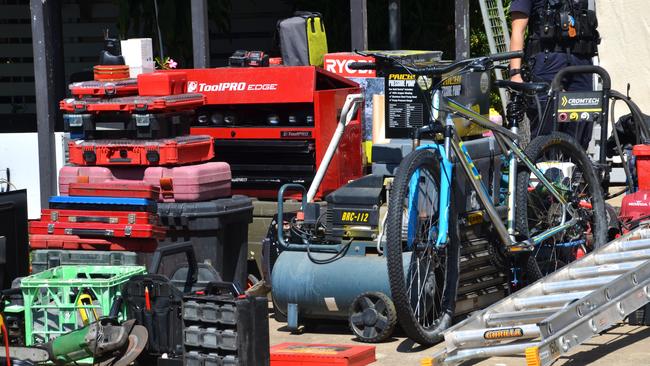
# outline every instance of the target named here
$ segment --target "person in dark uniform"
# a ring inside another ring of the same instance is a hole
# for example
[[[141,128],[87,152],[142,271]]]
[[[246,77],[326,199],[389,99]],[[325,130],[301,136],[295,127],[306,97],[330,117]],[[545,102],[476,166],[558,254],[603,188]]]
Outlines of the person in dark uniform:
[[[594,11],[589,9],[589,0],[512,0],[510,9],[512,21],[512,30],[510,46],[511,51],[525,50],[525,59],[512,59],[510,65],[510,76],[512,81],[522,82],[525,78],[529,81],[550,83],[558,72],[565,67],[575,65],[592,65],[592,59],[597,53],[597,46],[600,40],[597,30],[597,22]],[[593,122],[580,122],[568,124],[559,128],[574,136],[586,150],[591,139]],[[565,91],[593,91],[593,76],[589,74],[575,74],[568,77],[563,84]],[[529,111],[531,138],[535,136],[549,134],[554,126],[551,115],[540,124],[536,106]],[[547,99],[545,94],[539,96],[543,112]],[[522,73],[522,68],[526,70],[525,77]],[[528,29],[528,37],[524,37]]]

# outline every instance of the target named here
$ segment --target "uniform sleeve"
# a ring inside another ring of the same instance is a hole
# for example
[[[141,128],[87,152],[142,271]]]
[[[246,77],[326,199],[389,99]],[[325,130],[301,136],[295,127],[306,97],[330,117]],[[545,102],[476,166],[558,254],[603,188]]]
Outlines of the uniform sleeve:
[[[510,13],[519,12],[526,14],[526,15],[530,15],[532,8],[532,0],[512,0],[510,8]]]

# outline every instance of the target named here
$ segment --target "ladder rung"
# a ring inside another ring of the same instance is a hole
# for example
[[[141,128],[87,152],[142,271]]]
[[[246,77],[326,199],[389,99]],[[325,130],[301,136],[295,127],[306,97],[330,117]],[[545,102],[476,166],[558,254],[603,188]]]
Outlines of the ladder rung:
[[[595,263],[599,264],[603,264],[618,263],[650,259],[650,249],[645,249],[643,250],[634,250],[622,252],[600,253],[595,255]]]
[[[535,323],[544,320],[556,312],[562,309],[561,307],[556,307],[552,308],[536,309],[531,310],[499,313],[490,314],[486,314],[485,318],[486,326],[491,327],[503,326],[530,323]]]
[[[645,249],[650,249],[650,239],[636,239],[638,240],[625,241],[618,244],[618,247],[620,251],[627,251]]]
[[[456,364],[462,361],[474,358],[484,358],[496,356],[503,356],[524,353],[527,348],[537,346],[538,343],[534,342],[529,342],[525,343],[519,343],[495,346],[476,348],[459,350],[455,354],[448,356],[445,360],[445,364]]]
[[[608,275],[619,275],[624,273],[642,264],[644,261],[636,261],[634,262],[629,262],[614,264],[594,266],[580,267],[573,268],[569,268],[568,273],[569,277],[575,279],[585,278],[589,278]]]
[[[514,327],[501,327],[478,329],[449,333],[445,335],[445,341],[447,345],[456,348],[471,343],[490,341],[511,341],[521,339],[533,339],[540,336],[540,328],[535,324],[526,324]]]
[[[577,291],[593,290],[617,278],[619,276],[603,276],[600,277],[584,279],[570,280],[554,282],[542,283],[542,291],[546,294]]]
[[[523,298],[515,298],[513,301],[514,305],[517,310],[521,310],[531,308],[550,307],[561,306],[573,300],[579,299],[589,294],[592,291],[582,291],[580,292],[576,292],[538,296],[534,296]]]

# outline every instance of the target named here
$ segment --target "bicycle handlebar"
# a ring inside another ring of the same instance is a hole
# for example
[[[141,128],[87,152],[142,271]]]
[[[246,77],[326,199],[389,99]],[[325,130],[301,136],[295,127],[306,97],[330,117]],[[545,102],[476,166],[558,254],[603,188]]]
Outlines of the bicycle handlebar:
[[[510,59],[523,57],[523,51],[513,51],[494,54],[493,55],[466,59],[442,66],[407,66],[401,64],[393,58],[384,56],[379,54],[367,54],[378,60],[385,61],[390,64],[397,65],[409,72],[416,75],[440,75],[448,73],[464,67],[474,65],[478,68],[486,69],[491,67],[491,63]],[[347,66],[353,70],[377,70],[377,63],[369,62],[352,62]]]

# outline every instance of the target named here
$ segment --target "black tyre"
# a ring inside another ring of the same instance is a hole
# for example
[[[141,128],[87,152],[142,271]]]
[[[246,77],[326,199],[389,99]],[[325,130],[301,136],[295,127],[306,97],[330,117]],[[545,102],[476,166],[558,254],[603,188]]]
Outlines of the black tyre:
[[[566,199],[579,221],[574,227],[554,235],[539,243],[531,254],[531,259],[525,267],[526,282],[531,283],[575,260],[579,250],[590,251],[606,243],[607,239],[606,211],[601,187],[589,158],[575,139],[563,133],[557,132],[533,139],[526,149],[527,156],[541,169],[541,164],[547,163],[544,175]],[[530,170],[522,164],[518,173],[516,195],[516,227],[519,233],[530,238],[560,224],[564,210],[561,205],[542,184],[537,184],[537,179],[532,179]],[[567,213],[566,221],[574,217]],[[537,264],[538,270],[534,270],[533,264]]]
[[[435,246],[438,232],[440,176],[440,159],[433,152],[426,150],[416,150],[405,158],[400,165],[392,186],[387,219],[386,236],[386,253],[391,294],[397,312],[399,323],[409,338],[423,345],[431,345],[441,340],[441,332],[451,325],[455,305],[459,274],[459,250],[460,246],[457,215],[454,205],[450,206],[449,233],[448,244],[441,248]],[[418,173],[419,177],[414,183],[413,214],[409,214],[409,198],[411,178]],[[409,240],[409,228],[412,234]]]
[[[397,323],[397,316],[394,304],[388,296],[381,292],[367,292],[358,296],[353,302],[350,308],[349,324],[351,329],[359,341],[367,343],[374,343],[381,342],[389,338],[392,334]]]

